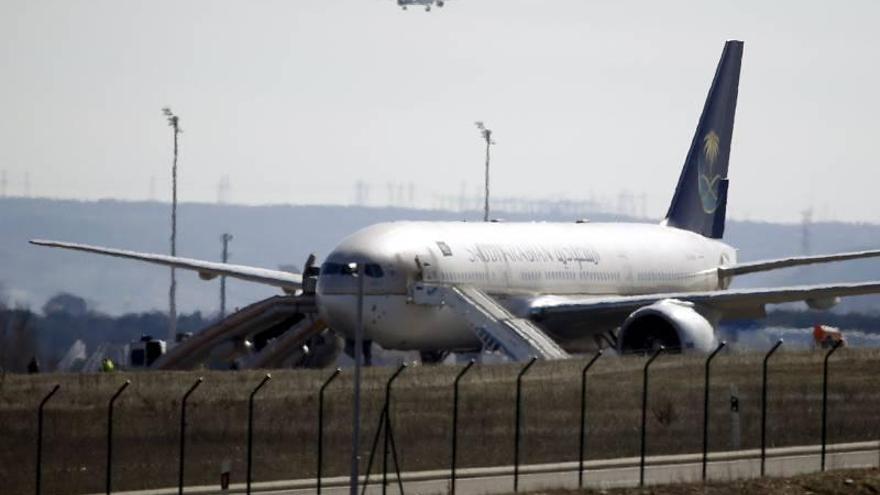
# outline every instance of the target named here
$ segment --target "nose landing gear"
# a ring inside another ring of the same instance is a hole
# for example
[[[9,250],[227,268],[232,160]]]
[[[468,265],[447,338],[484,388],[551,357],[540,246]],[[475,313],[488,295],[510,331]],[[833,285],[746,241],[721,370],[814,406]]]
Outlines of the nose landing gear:
[[[422,364],[435,364],[439,363],[443,361],[448,357],[449,353],[448,351],[420,351],[419,353]]]
[[[363,346],[362,350],[363,362],[364,366],[372,366],[372,341],[366,339],[362,342]],[[345,339],[345,344],[344,351],[351,359],[355,360],[355,343],[353,339]]]

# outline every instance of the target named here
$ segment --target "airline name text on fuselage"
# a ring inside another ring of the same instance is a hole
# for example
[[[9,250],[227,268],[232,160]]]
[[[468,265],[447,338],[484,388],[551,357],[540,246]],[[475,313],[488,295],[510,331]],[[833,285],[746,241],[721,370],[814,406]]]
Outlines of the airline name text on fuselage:
[[[598,265],[601,259],[599,253],[591,247],[573,245],[549,248],[536,245],[523,245],[511,246],[495,244],[487,244],[479,243],[470,248],[466,248],[470,262],[495,263],[546,263],[555,261],[566,265],[570,263],[587,263]]]

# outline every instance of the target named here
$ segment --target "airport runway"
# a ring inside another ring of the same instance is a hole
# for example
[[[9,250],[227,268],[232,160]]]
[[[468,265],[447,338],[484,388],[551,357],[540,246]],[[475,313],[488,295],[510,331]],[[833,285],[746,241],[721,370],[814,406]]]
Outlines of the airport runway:
[[[637,485],[639,478],[639,458],[632,457],[617,459],[586,462],[584,475],[585,485],[594,488],[606,488]],[[701,473],[700,454],[648,457],[646,469],[646,483],[657,484],[699,481]],[[498,493],[509,493],[513,491],[513,466],[503,467],[460,469],[457,476],[456,493],[462,495],[476,495]],[[810,446],[767,449],[766,473],[770,476],[789,476],[820,471],[820,446]],[[549,488],[577,488],[577,462],[520,466],[519,488],[521,492]],[[709,480],[726,480],[758,477],[760,472],[759,449],[711,454],[708,472]],[[880,441],[829,445],[826,460],[827,469],[877,467],[880,462]],[[449,470],[404,473],[402,477],[406,493],[431,494],[445,494],[449,492]],[[315,493],[315,479],[252,483],[252,492],[264,495],[300,495]],[[196,495],[245,493],[245,484],[234,484],[228,492],[219,491],[219,485],[186,487],[185,493]],[[343,495],[349,493],[348,477],[324,478],[322,494]],[[122,492],[126,495],[170,495],[178,493],[176,487],[158,490]],[[381,473],[371,475],[371,486],[366,493],[381,494]],[[397,493],[397,479],[389,475],[389,491]]]

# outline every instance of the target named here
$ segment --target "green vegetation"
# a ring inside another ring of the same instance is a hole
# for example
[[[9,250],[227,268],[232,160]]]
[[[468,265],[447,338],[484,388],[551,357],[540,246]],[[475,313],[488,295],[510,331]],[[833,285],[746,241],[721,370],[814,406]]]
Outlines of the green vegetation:
[[[82,340],[90,353],[100,344],[126,344],[139,339],[143,334],[161,338],[167,334],[168,318],[166,314],[158,311],[126,314],[114,317],[91,310],[82,298],[62,292],[50,299],[44,306],[42,314],[25,309],[5,309],[0,303],[0,370],[11,372],[24,372],[30,360],[36,355],[43,371],[51,371],[76,340]],[[178,329],[182,332],[197,332],[212,321],[198,312],[178,316]]]
[[[44,486],[47,492],[97,492],[103,489],[107,400],[126,378],[133,382],[116,404],[114,488],[135,489],[176,485],[180,397],[200,373],[188,372],[59,375],[3,375],[0,380],[0,477],[11,494],[32,491],[37,404],[56,382],[62,388],[46,409]],[[254,477],[257,481],[314,477],[317,391],[330,370],[279,371],[256,399]],[[205,383],[191,396],[187,467],[187,484],[215,484],[224,460],[231,460],[233,482],[243,482],[248,394],[263,376],[258,372],[204,372]],[[403,470],[419,470],[448,467],[451,412],[451,385],[458,366],[419,366],[405,371],[395,384],[392,415]],[[580,370],[584,359],[570,361],[537,363],[524,378],[522,462],[533,463],[576,460]],[[460,467],[510,464],[513,458],[514,382],[519,365],[477,365],[462,381],[459,440]],[[590,459],[630,456],[638,454],[642,357],[603,357],[590,372],[588,409],[589,429],[587,453]],[[703,357],[696,356],[662,356],[652,365],[648,441],[648,455],[699,452],[701,443]],[[771,362],[768,434],[769,446],[816,444],[820,439],[821,353],[787,353],[782,351]],[[843,349],[832,357],[829,415],[829,442],[859,441],[874,438],[880,397],[875,377],[880,364],[880,351]],[[759,441],[761,354],[720,355],[713,364],[711,450],[731,449],[730,388],[735,385],[740,400],[741,448],[755,448]],[[325,471],[328,476],[347,474],[350,440],[351,373],[346,371],[328,388],[325,442]],[[365,373],[363,443],[368,449],[380,411],[384,382],[393,370],[374,368]]]

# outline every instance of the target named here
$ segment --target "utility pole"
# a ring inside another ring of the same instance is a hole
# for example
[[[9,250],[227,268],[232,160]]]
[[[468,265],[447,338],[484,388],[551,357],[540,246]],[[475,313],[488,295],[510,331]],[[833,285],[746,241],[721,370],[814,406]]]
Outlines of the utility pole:
[[[483,138],[486,142],[485,167],[485,180],[484,203],[484,222],[489,222],[489,181],[490,177],[489,173],[490,169],[490,147],[496,143],[491,137],[492,135],[492,131],[484,126],[483,122],[477,121],[475,124],[480,131]]]
[[[355,330],[355,361],[352,414],[352,444],[350,464],[350,490],[349,495],[358,495],[360,452],[361,395],[361,369],[363,365],[363,340],[364,322],[363,318],[364,300],[364,289],[365,267],[364,263],[360,262],[348,265],[357,275],[357,300]]]
[[[802,212],[802,227],[801,250],[803,255],[811,255],[811,232],[813,212],[812,206]]]
[[[395,196],[395,184],[392,183],[387,181],[386,186],[388,197],[388,205],[389,207],[394,206]]]
[[[177,212],[177,174],[178,152],[178,136],[182,131],[179,126],[179,117],[173,113],[169,107],[166,107],[161,110],[167,119],[169,126],[173,128],[173,154],[172,177],[172,203],[171,226],[171,236],[170,240],[171,248],[171,256],[176,256]],[[176,326],[177,321],[176,298],[176,277],[175,268],[171,267],[171,276],[169,294],[169,330],[168,343],[174,342],[177,333]]]
[[[218,182],[217,191],[217,204],[222,205],[227,203],[229,198],[229,192],[231,188],[231,184],[230,179],[228,175],[223,175]]]
[[[226,312],[226,276],[220,276],[220,319],[225,318]],[[222,247],[222,261],[224,264],[228,262],[228,242],[234,238],[230,233],[225,233],[221,235]]]
[[[467,207],[467,184],[463,180],[460,184],[460,190],[458,198],[458,210],[461,212],[466,211]]]

